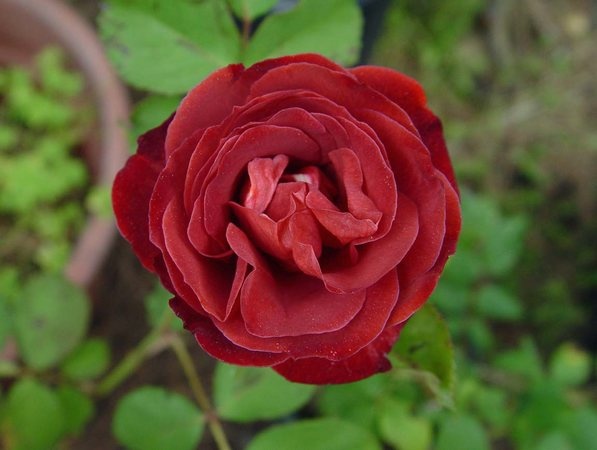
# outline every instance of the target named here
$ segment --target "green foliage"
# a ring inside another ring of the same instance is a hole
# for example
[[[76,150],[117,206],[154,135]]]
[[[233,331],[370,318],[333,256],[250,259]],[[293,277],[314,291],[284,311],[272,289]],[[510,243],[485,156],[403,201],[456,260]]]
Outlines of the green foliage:
[[[285,416],[297,410],[306,404],[315,392],[315,386],[293,383],[289,382],[269,368],[241,367],[218,363],[214,376],[214,388],[213,392],[216,409],[221,417],[228,420],[240,422],[247,422],[259,420],[269,420]]]
[[[0,425],[4,440],[8,445],[7,450],[46,450],[54,445],[60,438],[65,426],[65,419],[60,399],[56,393],[44,385],[30,378],[23,378],[12,387],[7,396],[2,413]]]
[[[176,318],[173,312],[168,305],[169,300],[172,298],[172,294],[165,289],[161,284],[157,283],[149,294],[145,298],[145,305],[147,320],[152,327],[156,327],[164,320],[164,316],[166,315],[171,317],[170,324],[172,330],[182,330],[183,328],[182,321]]]
[[[139,388],[123,397],[118,404],[113,421],[113,430],[114,434],[121,444],[132,450],[191,450],[196,448],[202,434],[204,425],[202,413],[188,400],[179,394],[173,393],[157,387],[148,387]]]
[[[206,0],[202,2],[195,2],[188,0],[173,0],[168,2],[149,0],[111,0],[100,16],[100,29],[108,50],[108,55],[123,78],[136,87],[164,94],[178,94],[186,92],[210,73],[223,66],[239,61],[240,39],[238,31],[222,0]]]
[[[253,21],[271,10],[276,2],[271,0],[206,0],[199,2],[188,0],[175,0],[167,2],[156,0],[110,0],[100,16],[100,30],[111,60],[123,78],[135,87],[170,96],[186,92],[215,70],[232,63],[252,64],[263,59],[290,54],[312,52],[320,53],[342,64],[354,64],[359,57],[362,22],[361,12],[355,0],[333,0],[322,2],[315,0],[302,0],[289,11],[270,13],[256,28]],[[151,100],[142,113],[153,116],[153,111],[161,111],[162,100]],[[242,37],[235,23],[233,14],[245,23]],[[135,135],[145,128],[142,120],[142,126],[135,129]]]
[[[247,450],[302,450],[306,448],[313,450],[380,450],[381,448],[372,434],[353,424],[330,418],[297,421],[289,424],[272,426],[259,434],[248,445]]]
[[[81,433],[88,422],[91,418],[94,412],[94,406],[93,402],[88,396],[77,389],[66,385],[57,388],[56,393],[62,406],[64,419],[64,433],[68,435],[77,435]]]
[[[384,32],[376,44],[373,59],[383,59],[383,64],[395,66],[398,70],[415,72],[422,78],[427,89],[445,96],[456,93],[462,96],[470,96],[474,91],[476,79],[490,69],[489,57],[482,47],[471,35],[470,31],[475,19],[486,6],[486,0],[445,0],[439,1],[393,0],[385,15]]]
[[[67,358],[62,364],[61,369],[65,376],[75,381],[80,381],[93,379],[104,373],[107,368],[110,361],[110,350],[106,342],[98,338],[87,340],[77,347]]]
[[[74,155],[89,125],[89,114],[79,99],[83,86],[82,78],[77,73],[67,70],[64,55],[56,48],[48,48],[39,54],[31,71],[18,67],[6,67],[0,70],[0,232],[3,236],[0,246],[0,257],[12,264],[21,266],[23,271],[29,271],[33,263],[45,270],[59,271],[64,266],[70,251],[70,242],[85,218],[85,210],[76,203],[84,193],[88,181],[87,170],[81,159]]]
[[[523,312],[521,302],[503,281],[512,273],[520,257],[523,241],[527,226],[527,220],[521,215],[508,217],[502,214],[497,205],[489,199],[464,190],[461,195],[463,224],[458,250],[448,262],[443,276],[431,299],[446,316],[452,333],[458,341],[463,340],[478,352],[486,353],[492,350],[495,344],[490,326],[492,322],[513,322],[521,319]]]
[[[592,367],[592,362],[588,354],[573,344],[569,343],[563,343],[555,351],[550,358],[549,373],[550,377],[555,381],[564,386],[576,386],[581,385],[587,382],[590,376]]]
[[[228,0],[231,7],[235,15],[243,20],[250,21],[255,19],[269,12],[278,2],[278,0]]]
[[[450,336],[447,326],[435,308],[427,304],[412,316],[402,331],[399,340],[392,350],[392,354],[409,367],[428,372],[437,378],[438,387],[448,392],[453,388],[455,372],[454,363],[454,354]]]
[[[425,450],[429,448],[433,438],[432,423],[427,418],[413,414],[409,405],[397,400],[388,400],[382,404],[382,410],[379,415],[379,431],[383,440],[397,449],[410,450]]]
[[[60,361],[78,345],[86,332],[89,314],[89,304],[85,295],[78,289],[59,276],[47,275],[40,275],[30,279],[24,287],[20,299],[13,305],[14,331],[18,344],[20,355],[28,366],[36,370],[42,370],[50,368]]]
[[[441,423],[435,449],[440,450],[451,450],[455,449],[468,450],[490,450],[488,437],[483,427],[475,418],[469,416],[451,415],[445,418]]]
[[[360,12],[354,0],[330,0],[323,2],[316,0],[301,0],[295,8],[289,11],[273,14],[267,17],[257,29],[250,41],[242,60],[246,64],[252,64],[263,59],[291,54],[309,52],[316,52],[345,65],[354,64],[358,59],[360,48],[360,30],[362,26],[362,20]]]

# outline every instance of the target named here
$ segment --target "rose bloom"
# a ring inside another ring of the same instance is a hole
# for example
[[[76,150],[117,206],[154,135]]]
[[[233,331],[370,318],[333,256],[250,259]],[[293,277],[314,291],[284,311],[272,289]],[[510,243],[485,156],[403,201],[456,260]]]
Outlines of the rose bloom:
[[[351,382],[391,368],[386,356],[409,317],[427,301],[450,254],[454,252],[460,228],[459,194],[438,119],[427,107],[424,92],[416,81],[394,70],[370,66],[345,69],[317,54],[305,54],[262,61],[249,68],[234,64],[217,71],[191,90],[168,121],[139,138],[137,153],[131,157],[114,181],[113,202],[119,228],[146,268],[157,274],[173,296],[170,305],[204,350],[220,360],[239,365],[270,366],[291,381],[319,384]]]

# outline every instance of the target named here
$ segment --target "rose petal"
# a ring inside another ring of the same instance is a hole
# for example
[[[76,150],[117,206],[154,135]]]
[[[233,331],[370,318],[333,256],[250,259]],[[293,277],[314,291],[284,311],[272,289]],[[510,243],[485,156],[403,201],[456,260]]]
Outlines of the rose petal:
[[[424,273],[434,265],[438,257],[445,234],[446,196],[441,174],[433,167],[428,151],[421,141],[405,131],[399,124],[374,111],[364,111],[364,115],[386,145],[391,164],[395,171],[398,188],[414,202],[419,210],[419,234],[411,250],[403,262],[404,270],[408,270],[411,274]]]
[[[453,188],[458,192],[455,177],[443,135],[441,121],[427,108],[424,91],[417,81],[399,72],[384,67],[360,66],[350,70],[358,79],[375,89],[403,108],[410,116],[422,139],[431,152],[433,163],[448,179]]]
[[[400,280],[404,284],[405,288],[400,297],[395,310],[393,312],[389,322],[393,324],[399,323],[406,320],[421,307],[431,294],[437,283],[449,256],[454,253],[458,236],[460,231],[461,221],[459,198],[457,192],[454,190],[446,177],[442,177],[445,186],[446,198],[446,231],[442,245],[442,248],[433,268],[424,274],[415,274],[406,267],[400,267]]]
[[[262,213],[268,206],[273,196],[279,180],[288,164],[288,156],[281,154],[271,158],[257,158],[249,162],[247,168],[249,179],[249,186],[248,191],[242,194],[242,201],[243,205],[254,210],[258,213]]]
[[[248,85],[238,81],[244,70],[243,66],[239,64],[234,64],[221,69],[214,72],[188,93],[179,106],[169,127],[165,145],[165,151],[168,156],[181,145],[184,140],[198,130],[220,123],[230,112],[234,106],[243,103],[248,93]]]
[[[233,344],[216,328],[210,320],[198,314],[185,303],[182,299],[175,297],[170,302],[170,306],[174,311],[178,317],[182,319],[185,327],[189,331],[193,333],[200,346],[210,355],[225,362],[245,366],[268,366],[285,361],[289,357],[284,353],[252,351]]]
[[[206,232],[219,242],[223,242],[226,226],[229,221],[229,201],[234,195],[242,170],[248,162],[258,157],[270,157],[282,152],[289,157],[311,163],[318,161],[320,157],[319,147],[306,135],[300,130],[294,128],[263,125],[248,130],[241,134],[238,139],[230,149],[222,152],[220,160],[215,162],[215,172],[211,179],[206,180],[205,190],[199,201],[203,200],[204,206],[204,212],[201,216]]]
[[[407,114],[396,104],[392,102],[385,96],[366,85],[359,82],[347,71],[334,71],[318,65],[306,63],[298,63],[291,66],[281,66],[273,69],[264,75],[251,86],[249,98],[255,98],[271,92],[299,89],[315,92],[352,111],[375,106],[377,110],[392,117],[414,133],[419,134]]]
[[[391,365],[386,356],[399,334],[401,327],[396,326],[387,329],[373,342],[349,358],[337,361],[314,357],[301,359],[290,359],[273,367],[278,372],[290,381],[294,382],[314,384],[332,384],[345,383],[357,381],[378,373],[390,370]]]
[[[359,247],[359,260],[355,265],[336,271],[323,273],[322,278],[328,288],[337,292],[351,292],[372,285],[400,263],[413,244],[417,236],[419,228],[419,216],[416,205],[405,196],[399,193],[398,197],[396,217],[391,229],[385,237]]]
[[[184,211],[179,202],[173,200],[167,207],[163,217],[163,225],[164,241],[167,252],[182,274],[185,282],[194,292],[204,310],[219,320],[225,320],[232,309],[240,291],[246,273],[247,265],[243,260],[238,261],[236,265],[215,260],[208,260],[195,252],[186,235]]]
[[[112,190],[112,201],[119,231],[129,241],[142,264],[152,272],[156,272],[156,260],[160,260],[161,252],[150,240],[148,219],[150,198],[159,175],[165,164],[164,151],[164,142],[167,128],[171,119],[169,119],[160,126],[148,132],[138,139],[138,153],[130,158],[123,169],[119,171],[115,178]]]
[[[344,295],[333,294],[326,290],[320,280],[298,273],[289,274],[279,270],[273,277],[268,268],[243,232],[235,226],[229,225],[227,235],[231,248],[241,257],[256,268],[246,279],[241,292],[241,312],[248,331],[255,336],[264,337],[295,336],[306,334],[335,331],[345,326],[362,308],[366,295],[365,291]]]
[[[377,283],[367,289],[367,297],[362,308],[355,318],[340,330],[328,333],[316,334],[309,334],[293,337],[262,338],[249,333],[246,328],[243,318],[240,314],[232,314],[226,322],[213,322],[230,341],[244,348],[262,351],[283,351],[296,358],[319,357],[338,361],[352,356],[379,336],[387,325],[387,321],[396,303],[399,293],[398,278],[395,270],[392,270]]]

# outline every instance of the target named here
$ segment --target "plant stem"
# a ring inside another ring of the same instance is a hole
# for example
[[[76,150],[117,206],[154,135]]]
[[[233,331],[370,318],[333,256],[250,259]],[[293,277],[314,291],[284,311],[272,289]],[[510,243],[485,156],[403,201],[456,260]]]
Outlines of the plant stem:
[[[194,396],[198,404],[205,414],[210,430],[219,450],[232,450],[229,444],[221,423],[211,403],[193,363],[192,359],[184,343],[179,335],[174,335],[170,341],[170,345],[176,356],[187,378]]]
[[[168,344],[164,338],[165,332],[169,327],[171,316],[170,312],[166,310],[158,324],[140,341],[138,345],[129,352],[98,384],[95,390],[96,395],[101,397],[109,394],[130,376],[143,362],[146,358],[159,352],[166,348]]]

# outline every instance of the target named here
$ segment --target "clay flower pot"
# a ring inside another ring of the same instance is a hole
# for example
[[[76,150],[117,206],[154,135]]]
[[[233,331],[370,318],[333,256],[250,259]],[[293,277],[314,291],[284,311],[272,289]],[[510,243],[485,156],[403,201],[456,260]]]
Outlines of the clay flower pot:
[[[93,184],[110,186],[114,176],[127,158],[129,144],[126,130],[129,108],[127,93],[114,73],[107,60],[102,47],[92,27],[67,5],[60,0],[0,0],[0,65],[28,65],[39,51],[49,45],[56,45],[62,48],[73,68],[80,71],[86,82],[86,94],[95,111],[95,123],[90,128],[91,132],[82,146]],[[79,236],[65,271],[67,278],[81,287],[89,288],[107,255],[117,233],[113,219],[91,215]]]

